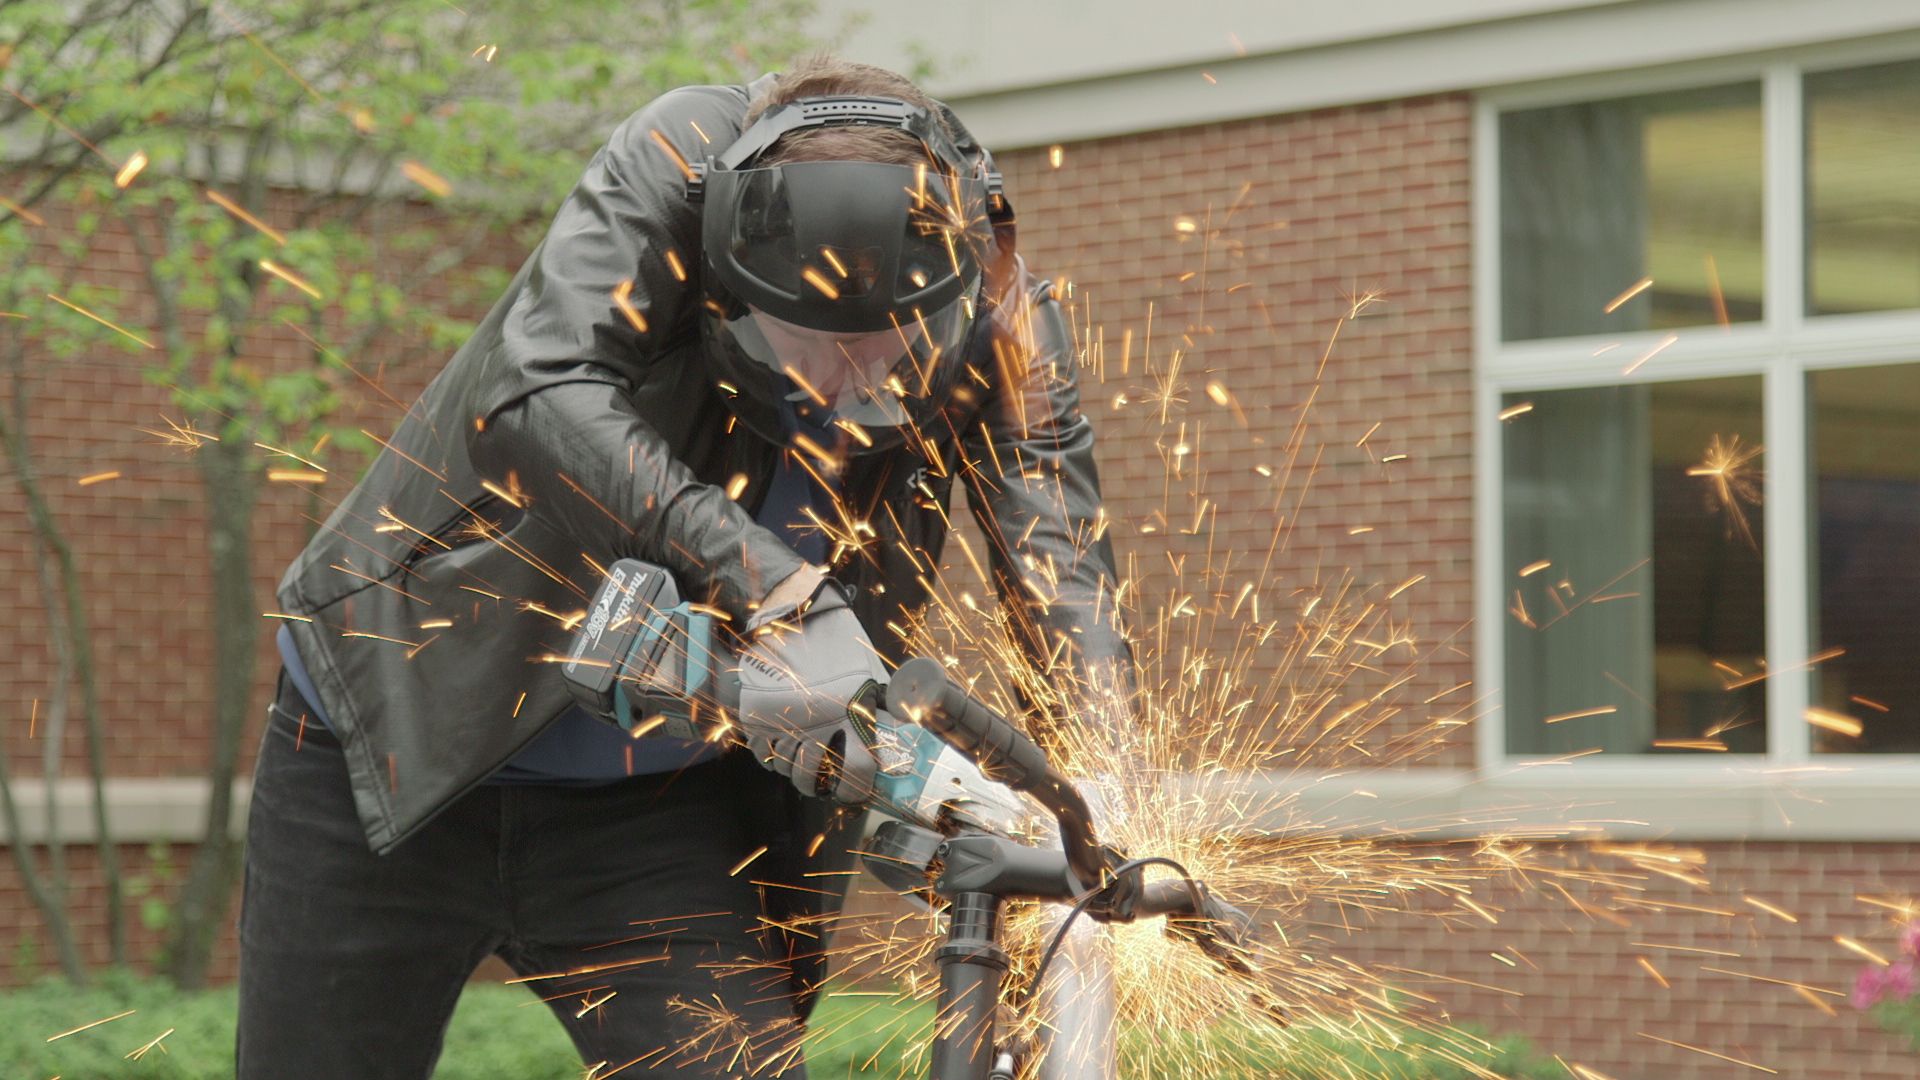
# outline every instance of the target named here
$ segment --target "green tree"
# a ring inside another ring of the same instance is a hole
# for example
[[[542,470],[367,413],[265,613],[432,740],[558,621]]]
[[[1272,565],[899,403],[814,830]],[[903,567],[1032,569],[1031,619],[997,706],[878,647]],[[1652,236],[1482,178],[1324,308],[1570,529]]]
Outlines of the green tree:
[[[231,786],[252,700],[261,608],[252,585],[251,525],[265,485],[276,480],[344,485],[362,466],[372,437],[339,418],[362,378],[355,361],[375,347],[390,361],[452,350],[468,328],[434,297],[484,303],[512,270],[482,252],[527,249],[608,129],[661,90],[689,82],[742,79],[775,66],[801,46],[805,0],[568,0],[457,6],[448,0],[261,0],[211,4],[174,0],[70,3],[0,0],[0,34],[15,130],[31,130],[30,140],[10,140],[0,190],[16,207],[0,229],[31,229],[31,205],[59,205],[92,228],[104,215],[135,244],[147,280],[140,291],[94,290],[87,311],[122,328],[117,332],[45,297],[22,295],[26,349],[108,334],[149,358],[148,378],[168,388],[179,416],[170,438],[192,454],[203,492],[212,575],[215,671],[207,825],[174,904],[165,966],[182,986],[200,985],[234,882],[238,850],[231,837]]]

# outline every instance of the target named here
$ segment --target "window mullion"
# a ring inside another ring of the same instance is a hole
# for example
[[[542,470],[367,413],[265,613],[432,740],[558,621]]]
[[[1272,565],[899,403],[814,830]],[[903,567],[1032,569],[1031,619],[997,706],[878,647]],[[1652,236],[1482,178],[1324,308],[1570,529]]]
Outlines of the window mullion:
[[[1774,65],[1767,70],[1763,83],[1762,108],[1764,174],[1763,180],[1764,324],[1771,330],[1789,339],[1803,326],[1805,302],[1804,192],[1805,188],[1804,132],[1800,72],[1794,65]]]
[[[1776,763],[1795,764],[1808,760],[1810,740],[1803,716],[1809,702],[1810,678],[1805,666],[1809,653],[1808,528],[1805,376],[1791,347],[1804,323],[1806,269],[1804,231],[1805,156],[1801,77],[1796,65],[1784,64],[1769,67],[1763,83],[1764,181],[1765,322],[1775,343],[1764,389],[1765,472],[1764,505],[1767,664],[1772,675],[1767,685],[1768,757]]]
[[[1810,678],[1805,665],[1810,651],[1808,576],[1809,558],[1805,376],[1796,361],[1782,350],[1765,377],[1764,426],[1766,436],[1763,516],[1765,541],[1766,637],[1769,672],[1767,699],[1769,757],[1778,764],[1805,763],[1809,752],[1809,731],[1802,718],[1809,702]]]

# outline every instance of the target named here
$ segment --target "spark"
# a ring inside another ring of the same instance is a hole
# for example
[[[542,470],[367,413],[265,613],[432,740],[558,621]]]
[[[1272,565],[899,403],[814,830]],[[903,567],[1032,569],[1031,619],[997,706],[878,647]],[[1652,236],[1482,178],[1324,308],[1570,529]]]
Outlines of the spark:
[[[1671,989],[1670,984],[1647,957],[1635,957],[1638,964],[1664,989]]]
[[[1750,463],[1764,451],[1757,445],[1743,447],[1737,433],[1724,441],[1716,434],[1711,439],[1702,462],[1687,469],[1686,476],[1707,478],[1710,482],[1712,502],[1729,516],[1729,530],[1735,530],[1751,546],[1757,548],[1757,542],[1747,520],[1745,507],[1760,504],[1763,479],[1757,470],[1749,469]]]
[[[661,149],[665,152],[680,171],[684,179],[692,179],[695,175],[693,169],[665,135],[657,129],[650,129],[649,134],[650,139]]]
[[[160,1045],[165,1038],[174,1033],[175,1028],[169,1028],[147,1043],[123,1056],[129,1060],[139,1061],[150,1051],[158,1047],[162,1053],[166,1052],[165,1047]]]
[[[1716,322],[1722,329],[1730,329],[1730,319],[1725,297],[1718,272],[1716,261],[1712,253],[1704,255],[1704,262],[1712,304]]]
[[[1059,144],[1054,144],[1049,147],[1048,156],[1050,167],[1057,170],[1062,167],[1064,156],[1064,147]]]
[[[815,288],[829,300],[837,300],[840,296],[840,292],[836,286],[817,270],[811,267],[806,267],[801,272],[801,277]]]
[[[113,178],[114,187],[123,190],[129,186],[138,175],[142,172],[149,162],[146,152],[137,150],[120,169]]]
[[[1882,967],[1890,966],[1890,961],[1884,956],[1854,939],[1843,935],[1835,935],[1832,940],[1842,948],[1854,953]]]
[[[1645,277],[1621,293],[1603,308],[1603,313],[1612,314],[1631,299],[1647,289],[1654,283],[1653,277]]]
[[[449,182],[421,163],[410,160],[402,163],[401,168],[402,174],[409,180],[429,193],[440,198],[446,198],[452,193],[452,187]]]
[[[763,845],[750,853],[736,864],[729,872],[730,877],[735,876],[762,856],[769,850],[768,846]]]
[[[1545,717],[1543,723],[1552,724],[1577,719],[1617,713],[1617,706],[1601,706],[1577,711]]]
[[[616,287],[612,294],[612,298],[617,308],[636,332],[643,334],[648,333],[649,325],[643,314],[633,305],[630,298],[635,286],[633,279],[623,279]]]
[[[289,458],[298,462],[317,472],[325,473],[327,470],[312,460],[290,451],[256,441],[253,445],[268,452]]]
[[[305,484],[317,484],[322,483],[328,478],[324,472],[309,470],[277,469],[269,469],[266,475],[269,482],[275,482]]]
[[[1858,737],[1864,730],[1862,722],[1843,713],[1816,707],[1808,707],[1804,713],[1804,718],[1810,725],[1834,732],[1847,737]]]
[[[119,470],[111,470],[82,476],[76,480],[77,486],[85,487],[120,478],[122,474]]]
[[[1549,568],[1553,565],[1550,560],[1543,559],[1522,567],[1518,572],[1518,576],[1524,578]]]
[[[1534,403],[1526,402],[1513,405],[1501,410],[1498,414],[1497,419],[1504,422],[1533,411]]]
[[[48,1037],[44,1040],[49,1043],[134,1014],[138,1009],[130,1009],[123,1012],[84,1024]]]
[[[323,299],[318,289],[290,270],[269,259],[258,259],[258,265],[264,270],[316,300]]]
[[[1679,1042],[1643,1032],[1636,1032],[1640,1037],[1704,1055],[1777,1076],[1777,1070],[1699,1047]]]
[[[16,202],[0,195],[0,207],[12,213],[34,226],[45,226],[45,220],[32,211]]]
[[[78,313],[95,322],[128,338],[150,350],[157,348],[153,343],[84,308],[56,294],[47,293],[48,298]]]
[[[1678,340],[1679,335],[1675,333],[1670,333],[1621,372],[1622,377],[1628,376],[1672,345]]]
[[[314,622],[311,617],[279,612],[261,612],[261,617],[308,623]]]

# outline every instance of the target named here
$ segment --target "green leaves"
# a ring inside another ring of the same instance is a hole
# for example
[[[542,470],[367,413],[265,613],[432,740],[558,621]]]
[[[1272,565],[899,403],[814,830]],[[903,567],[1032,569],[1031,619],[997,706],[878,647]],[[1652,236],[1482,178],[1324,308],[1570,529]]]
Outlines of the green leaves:
[[[464,11],[440,0],[253,0],[242,6],[86,5],[80,14],[57,0],[3,0],[7,82],[66,126],[0,100],[0,126],[9,142],[0,191],[14,197],[35,177],[78,160],[41,205],[68,211],[31,235],[16,218],[0,222],[0,254],[34,254],[0,289],[30,314],[52,355],[66,358],[107,346],[141,354],[147,380],[172,388],[174,405],[199,426],[277,445],[311,445],[328,436],[335,454],[367,449],[367,439],[349,437],[367,408],[392,408],[346,369],[357,351],[380,349],[370,371],[397,355],[449,356],[465,339],[591,155],[617,123],[656,95],[681,83],[740,79],[811,45],[798,30],[811,5],[790,0],[537,0]],[[70,299],[162,347],[153,351],[43,297],[56,288],[47,259],[82,268]],[[400,176],[404,162],[418,162],[451,184],[453,195],[435,198]],[[113,175],[137,151],[150,163],[123,191]],[[335,421],[348,404],[363,407],[353,425]],[[99,148],[97,157],[74,140],[75,131]]]

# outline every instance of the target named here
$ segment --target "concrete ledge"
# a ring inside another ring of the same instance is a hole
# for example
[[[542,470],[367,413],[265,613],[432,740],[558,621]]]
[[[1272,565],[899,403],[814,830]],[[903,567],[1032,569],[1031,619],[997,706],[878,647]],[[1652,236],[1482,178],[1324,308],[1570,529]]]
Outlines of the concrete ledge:
[[[1355,837],[1461,839],[1494,835],[1558,839],[1828,842],[1920,842],[1920,766],[1900,763],[1851,767],[1680,769],[1659,766],[1574,769],[1568,766],[1522,765],[1496,775],[1449,769],[1365,770],[1306,776],[1266,773],[1232,773],[1190,778],[1176,789],[1182,802],[1212,827],[1254,829],[1271,832],[1330,831]],[[184,779],[110,779],[107,815],[121,842],[190,841],[202,833],[207,790],[203,781]],[[90,843],[95,837],[88,787],[82,780],[63,779],[54,786],[63,832],[69,843]],[[17,779],[14,784],[26,841],[45,843],[44,784]],[[244,820],[251,785],[239,780],[234,787],[233,825],[237,833]]]
[[[111,834],[118,842],[193,841],[203,834],[209,789],[205,781],[191,778],[109,778],[106,785],[107,815]],[[69,844],[93,843],[97,837],[90,783],[80,778],[62,778],[54,783],[53,792],[62,835]],[[25,841],[43,844],[48,838],[46,807],[47,785],[39,779],[16,779],[11,783]],[[231,825],[236,836],[243,826],[250,793],[250,780],[235,781]],[[0,843],[16,843],[0,826]]]
[[[1307,777],[1261,774],[1224,775],[1192,780],[1193,803],[1213,809],[1220,827],[1235,823],[1266,831],[1328,830],[1355,836],[1455,839],[1500,835],[1554,839],[1920,842],[1920,780],[1909,765],[1884,768],[1677,770],[1657,767],[1631,772],[1611,768],[1577,772],[1565,766],[1523,765],[1499,775],[1483,776],[1471,770],[1356,771]]]

